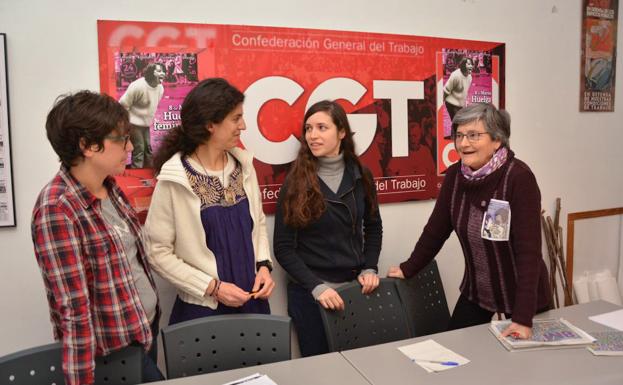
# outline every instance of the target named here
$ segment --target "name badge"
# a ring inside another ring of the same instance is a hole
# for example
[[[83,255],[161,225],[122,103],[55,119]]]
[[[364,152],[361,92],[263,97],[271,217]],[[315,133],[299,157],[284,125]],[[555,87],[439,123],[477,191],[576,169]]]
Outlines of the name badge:
[[[511,214],[510,206],[509,202],[501,200],[491,199],[487,209],[484,214],[481,229],[481,235],[483,239],[494,241],[508,241],[510,232]]]

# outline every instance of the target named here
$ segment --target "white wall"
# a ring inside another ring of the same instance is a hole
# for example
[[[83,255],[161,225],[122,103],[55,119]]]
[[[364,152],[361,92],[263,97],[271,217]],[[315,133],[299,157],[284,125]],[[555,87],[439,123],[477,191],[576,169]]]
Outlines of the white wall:
[[[623,176],[619,154],[623,139],[623,81],[617,81],[616,113],[578,113],[580,48],[580,1],[512,0],[368,0],[331,2],[270,0],[221,1],[189,0],[174,2],[161,0],[105,1],[67,0],[0,0],[0,32],[7,32],[9,64],[14,176],[18,228],[0,230],[0,355],[51,341],[51,332],[43,286],[31,246],[29,223],[32,206],[38,192],[57,170],[57,160],[43,133],[45,117],[56,96],[69,90],[99,88],[96,19],[114,19],[278,26],[377,32],[506,42],[507,46],[506,89],[507,108],[513,117],[512,149],[531,166],[540,184],[544,208],[552,212],[555,197],[562,197],[564,219],[568,212],[623,206]],[[408,256],[433,206],[431,201],[382,205],[385,235],[380,265],[382,273]],[[456,301],[463,268],[462,253],[454,236],[447,242],[438,259],[450,306]],[[271,302],[275,313],[286,313],[282,284]],[[616,64],[620,79],[623,74],[621,56]],[[623,36],[619,27],[618,42],[623,46]],[[278,282],[283,282],[282,272],[277,271]],[[272,218],[268,228],[272,234]]]

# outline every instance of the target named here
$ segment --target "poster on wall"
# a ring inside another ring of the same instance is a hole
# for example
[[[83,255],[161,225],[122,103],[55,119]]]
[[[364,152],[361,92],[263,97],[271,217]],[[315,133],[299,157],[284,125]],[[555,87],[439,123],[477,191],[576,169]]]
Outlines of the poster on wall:
[[[304,111],[314,103],[324,99],[337,100],[345,109],[354,134],[356,149],[362,161],[373,173],[380,203],[432,199],[436,198],[445,169],[459,158],[449,137],[449,120],[446,101],[464,105],[478,101],[490,101],[500,107],[504,107],[504,63],[505,45],[501,43],[387,34],[269,27],[99,20],[98,31],[101,90],[120,100],[132,82],[144,75],[142,71],[151,63],[164,67],[165,74],[161,82],[164,90],[147,135],[152,152],[156,151],[163,135],[180,121],[180,107],[183,96],[196,82],[209,77],[224,77],[245,93],[244,116],[247,128],[242,134],[240,145],[253,153],[265,212],[273,214],[281,185],[300,145]],[[154,184],[153,173],[148,166],[133,165],[129,158],[126,174],[120,178],[122,186],[139,211],[146,210]],[[447,85],[453,73],[467,57],[471,67],[467,76],[470,80],[464,91]],[[445,85],[454,99],[443,96]]]
[[[459,159],[454,147],[451,137],[452,120],[457,111],[468,104],[480,102],[491,103],[499,108],[499,86],[500,82],[499,61],[500,56],[494,54],[490,51],[461,49],[444,49],[436,54],[437,82],[438,86],[437,119],[437,170],[439,175],[443,175],[449,166]]]
[[[6,42],[6,35],[0,32],[0,227],[12,227],[16,226],[14,196],[12,174],[11,152],[10,129],[9,110],[8,87],[7,55]]]
[[[581,41],[582,47],[580,85],[580,111],[609,112],[614,111],[616,75],[617,24],[618,16],[618,0],[583,0],[582,7],[582,32]]]

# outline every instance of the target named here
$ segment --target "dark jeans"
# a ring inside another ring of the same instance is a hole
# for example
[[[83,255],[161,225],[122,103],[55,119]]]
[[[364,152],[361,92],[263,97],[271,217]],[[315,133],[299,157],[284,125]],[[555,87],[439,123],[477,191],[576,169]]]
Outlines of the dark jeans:
[[[148,125],[147,127],[131,124],[129,133],[132,144],[134,148],[132,154],[132,168],[150,168],[152,161],[152,150],[150,140],[150,128]]]
[[[327,353],[329,352],[326,336],[320,313],[319,305],[314,299],[310,292],[294,282],[289,282],[287,287],[288,301],[288,313],[292,320],[296,330],[301,354],[304,357]]]
[[[448,330],[453,330],[477,325],[486,324],[490,322],[495,312],[489,311],[482,308],[476,304],[470,301],[462,294],[461,294],[454,309],[449,323]],[[549,310],[549,306],[546,307],[537,311],[539,313]],[[512,314],[504,314],[508,320],[512,317]]]
[[[462,108],[461,106],[457,106],[452,104],[448,102],[443,103],[445,104],[447,110],[450,117],[451,122],[452,121],[457,112]]]
[[[145,383],[165,380],[164,376],[160,371],[157,366],[157,357],[158,349],[157,344],[158,330],[158,326],[155,321],[151,326],[153,338],[153,342],[151,347],[147,354],[143,354],[143,362],[142,367],[143,371],[142,376],[142,382]]]
[[[489,311],[482,308],[476,304],[470,301],[464,296],[461,294],[456,304],[449,322],[448,330],[453,330],[488,323],[491,321],[494,312]]]

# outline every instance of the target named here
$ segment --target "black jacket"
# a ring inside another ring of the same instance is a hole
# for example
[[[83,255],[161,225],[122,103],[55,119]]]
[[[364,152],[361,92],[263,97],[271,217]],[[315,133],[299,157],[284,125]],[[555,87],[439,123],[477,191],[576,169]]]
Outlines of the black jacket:
[[[283,220],[282,202],[288,183],[287,179],[282,187],[275,217],[274,240],[274,253],[278,261],[292,279],[310,291],[324,281],[335,282],[345,282],[355,279],[361,270],[366,269],[376,270],[382,242],[382,223],[376,199],[374,210],[367,206],[361,172],[357,166],[347,162],[342,181],[336,194],[318,177],[320,188],[326,203],[326,210],[318,220],[301,229],[297,229],[285,224]]]

